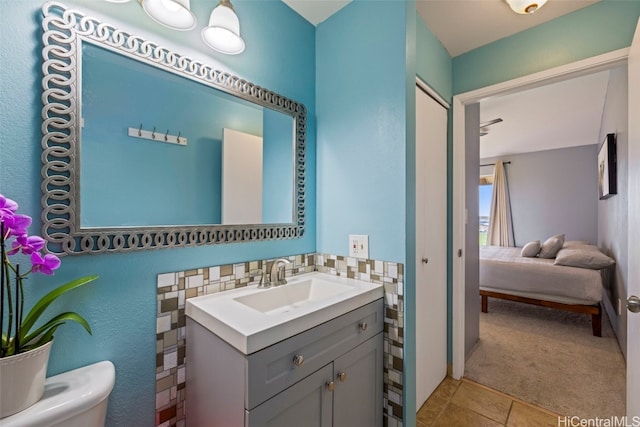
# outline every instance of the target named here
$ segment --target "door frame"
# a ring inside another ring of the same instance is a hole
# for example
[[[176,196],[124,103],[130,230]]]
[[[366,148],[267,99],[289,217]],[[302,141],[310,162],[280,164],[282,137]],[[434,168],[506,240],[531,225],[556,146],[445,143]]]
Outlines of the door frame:
[[[579,61],[456,95],[453,98],[453,201],[452,218],[453,232],[451,257],[452,261],[452,378],[459,379],[464,375],[465,355],[465,255],[464,250],[466,213],[465,202],[465,106],[476,103],[494,96],[505,95],[612,68],[626,64],[630,48],[624,48]]]

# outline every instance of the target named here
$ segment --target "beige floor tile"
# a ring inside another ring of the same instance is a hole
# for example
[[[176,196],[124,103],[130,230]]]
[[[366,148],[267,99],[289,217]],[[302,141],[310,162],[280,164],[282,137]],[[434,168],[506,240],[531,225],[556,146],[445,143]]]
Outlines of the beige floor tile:
[[[445,408],[432,425],[434,427],[501,427],[503,425],[481,415],[469,409],[462,407],[450,402]]]
[[[420,409],[417,414],[417,420],[428,426],[433,422],[445,407],[449,400],[441,397],[434,392],[424,404]]]
[[[455,380],[452,378],[447,376],[438,386],[432,395],[433,396],[437,396],[446,400],[449,400],[454,394],[459,386],[463,382],[460,380]]]
[[[511,427],[556,427],[558,424],[558,417],[531,406],[518,402],[514,402],[506,426]]]
[[[503,425],[506,423],[511,405],[512,400],[500,394],[492,392],[478,385],[463,380],[450,401],[457,405],[474,411]]]

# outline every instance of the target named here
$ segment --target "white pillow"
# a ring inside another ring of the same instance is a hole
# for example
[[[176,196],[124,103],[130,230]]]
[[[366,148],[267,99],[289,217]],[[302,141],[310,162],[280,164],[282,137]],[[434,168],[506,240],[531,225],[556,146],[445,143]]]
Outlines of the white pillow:
[[[595,246],[581,246],[579,247],[562,248],[557,254],[554,264],[568,266],[592,269],[601,269],[613,265],[615,261],[603,253]]]
[[[565,241],[563,245],[563,248],[575,247],[580,246],[590,245],[591,244],[587,241],[575,240],[571,240],[569,241]]]
[[[541,245],[539,239],[534,241],[529,242],[522,248],[521,252],[521,256],[524,257],[536,257],[540,251],[541,249]]]
[[[559,234],[553,236],[549,238],[542,244],[540,252],[538,255],[541,258],[551,259],[556,257],[556,255],[560,249],[562,249],[564,242],[565,234]]]

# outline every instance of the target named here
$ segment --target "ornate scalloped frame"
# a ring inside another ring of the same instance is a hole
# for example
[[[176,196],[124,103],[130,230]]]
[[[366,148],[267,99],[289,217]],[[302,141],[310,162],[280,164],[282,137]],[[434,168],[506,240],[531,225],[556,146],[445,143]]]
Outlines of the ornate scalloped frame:
[[[102,22],[57,2],[46,2],[43,7],[43,56],[42,163],[42,230],[47,243],[47,250],[60,255],[89,253],[122,252],[138,250],[225,243],[299,238],[303,235],[305,226],[305,169],[306,109],[304,105],[230,74],[219,70]],[[80,104],[79,87],[81,75],[80,50],[82,41],[89,42],[263,106],[291,116],[295,121],[295,146],[293,222],[284,224],[202,225],[96,228],[81,228],[79,221],[79,192]]]

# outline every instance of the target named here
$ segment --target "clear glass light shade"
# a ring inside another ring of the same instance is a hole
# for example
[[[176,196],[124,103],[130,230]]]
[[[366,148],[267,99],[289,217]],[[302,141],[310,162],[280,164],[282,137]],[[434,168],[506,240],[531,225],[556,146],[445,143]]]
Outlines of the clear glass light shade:
[[[196,24],[196,17],[190,10],[190,0],[141,0],[142,7],[149,16],[158,23],[172,29],[182,31],[187,31],[193,29]]]
[[[210,16],[209,25],[202,30],[202,37],[205,43],[214,50],[227,54],[239,54],[244,50],[245,46],[244,42],[240,36],[240,30],[238,18],[228,1],[223,0],[212,12]]]
[[[533,13],[544,5],[548,0],[506,0],[509,5],[514,12],[521,14],[528,14]]]

